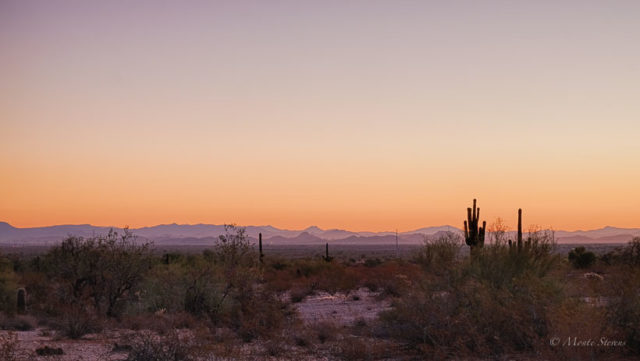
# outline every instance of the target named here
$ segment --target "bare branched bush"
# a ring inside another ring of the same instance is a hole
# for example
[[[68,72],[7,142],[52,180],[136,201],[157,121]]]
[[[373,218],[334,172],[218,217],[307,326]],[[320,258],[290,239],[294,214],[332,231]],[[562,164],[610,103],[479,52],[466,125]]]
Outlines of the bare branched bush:
[[[202,352],[200,351],[192,337],[186,336],[181,337],[178,333],[174,331],[165,336],[160,336],[151,332],[140,332],[134,337],[128,357],[126,361],[196,361]]]
[[[57,331],[59,336],[63,336],[73,339],[79,339],[87,334],[98,332],[102,330],[102,321],[95,311],[87,307],[80,304],[71,304],[67,305],[58,305],[58,317],[51,321],[51,327]]]
[[[495,244],[502,244],[506,242],[506,233],[508,229],[504,222],[502,218],[498,217],[489,227],[488,231],[489,231],[491,241]]]

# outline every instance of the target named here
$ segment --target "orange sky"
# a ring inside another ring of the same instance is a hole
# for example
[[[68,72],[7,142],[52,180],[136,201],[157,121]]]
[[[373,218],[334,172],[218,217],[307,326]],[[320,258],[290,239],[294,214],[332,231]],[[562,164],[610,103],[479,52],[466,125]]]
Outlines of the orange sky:
[[[268,224],[284,228],[324,227],[379,231],[447,224],[460,226],[473,197],[478,198],[483,217],[490,223],[499,215],[513,228],[517,207],[524,208],[525,223],[569,230],[598,228],[603,226],[640,227],[640,47],[640,3],[633,1],[606,3],[596,1],[538,2],[448,2],[441,4],[372,1],[280,2],[269,3],[244,1],[162,5],[149,1],[130,3],[81,1],[55,5],[47,1],[3,1],[0,5],[0,197],[0,220],[22,227],[74,223],[136,227],[163,223]]]

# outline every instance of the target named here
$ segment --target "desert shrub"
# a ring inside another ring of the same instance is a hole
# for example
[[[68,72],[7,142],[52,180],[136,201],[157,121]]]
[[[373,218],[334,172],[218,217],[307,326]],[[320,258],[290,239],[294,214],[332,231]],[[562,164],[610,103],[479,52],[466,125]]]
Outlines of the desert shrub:
[[[229,312],[224,317],[232,329],[236,331],[241,338],[246,342],[259,338],[267,339],[276,335],[283,329],[285,318],[293,316],[292,311],[288,308],[287,304],[283,302],[273,293],[256,287],[252,290],[246,290],[238,294],[233,297],[233,304]]]
[[[289,265],[285,260],[279,259],[274,259],[270,262],[269,266],[273,268],[275,270],[279,271],[283,270],[289,266]]]
[[[53,308],[54,304],[50,295],[55,294],[52,283],[43,272],[28,271],[19,275],[21,285],[27,290],[28,294],[27,300],[29,313],[38,314],[51,314],[55,312]]]
[[[426,238],[424,246],[419,250],[416,253],[413,260],[422,267],[425,271],[437,273],[447,272],[454,266],[462,244],[462,238],[458,233],[448,232],[443,235],[433,239]]]
[[[48,356],[63,355],[64,353],[63,349],[61,348],[52,347],[45,345],[44,347],[40,347],[35,350],[36,354],[39,356]]]
[[[561,304],[551,309],[549,313],[550,327],[549,335],[560,340],[561,345],[576,337],[583,340],[594,340],[598,341],[602,338],[621,340],[619,336],[606,326],[606,308],[596,307],[579,299],[573,298],[565,298]],[[540,359],[551,360],[583,360],[606,359],[618,359],[612,354],[620,353],[621,349],[606,347],[583,347],[549,346],[545,348],[544,341],[537,351],[539,351]]]
[[[357,275],[350,271],[346,266],[339,264],[333,264],[332,266],[326,269],[322,273],[315,275],[312,279],[316,289],[325,291],[333,294],[340,291],[347,292],[357,289],[359,282]]]
[[[618,273],[616,277],[610,281],[609,302],[607,306],[607,324],[614,330],[618,332],[620,336],[624,338],[628,350],[640,354],[640,270],[631,268],[627,268]]]
[[[321,322],[313,323],[308,329],[314,339],[323,344],[330,341],[335,341],[340,333],[340,329],[338,325],[328,321],[323,321]]]
[[[185,311],[185,299],[186,289],[189,282],[187,278],[187,271],[183,264],[159,264],[154,266],[147,274],[140,287],[140,296],[139,309],[132,310],[131,313],[150,312],[167,312],[171,313]]]
[[[91,303],[93,309],[100,315],[115,316],[119,314],[126,299],[131,296],[131,292],[143,278],[145,272],[149,269],[151,260],[149,244],[136,244],[134,236],[126,230],[122,236],[112,230],[105,236],[99,236],[90,238],[70,237],[49,251],[45,257],[45,265],[48,275],[57,285],[58,303]]]
[[[299,287],[292,288],[290,291],[290,299],[292,303],[298,303],[303,301],[306,297],[312,293],[312,291],[309,287],[297,286]]]
[[[17,279],[13,269],[13,263],[0,255],[0,311],[8,314],[12,314],[16,312],[16,301],[17,283]]]
[[[587,268],[593,265],[596,261],[596,257],[594,253],[589,251],[586,251],[585,247],[577,247],[570,251],[568,255],[569,260],[575,268]]]
[[[555,243],[552,233],[532,232],[521,249],[503,244],[497,244],[482,248],[469,259],[463,269],[469,276],[488,284],[494,288],[514,288],[514,281],[527,278],[538,279],[546,277],[550,271],[559,262],[559,257],[553,254]]]
[[[166,265],[173,264],[181,262],[184,258],[184,255],[183,255],[179,253],[171,252],[167,252],[169,253],[164,253],[161,258],[161,263],[166,264]],[[206,250],[202,253],[207,254],[208,250]]]
[[[634,266],[640,266],[640,237],[635,237],[625,245],[621,247],[619,247],[600,256],[599,259],[603,264],[611,266],[616,266],[620,265],[636,267]]]
[[[207,260],[203,257],[195,257],[184,263],[164,264],[158,264],[149,272],[141,287],[141,305],[142,311],[153,312],[187,312],[196,316],[204,316],[215,319],[222,312],[229,300],[227,298],[235,285],[225,278],[222,269],[211,260]]]
[[[622,249],[622,258],[625,263],[632,266],[640,266],[640,237],[635,237]]]
[[[127,361],[189,361],[196,360],[200,353],[193,339],[185,336],[181,337],[178,333],[174,331],[165,336],[160,336],[150,332],[141,332],[135,335],[131,345],[131,349],[128,356]]]
[[[375,267],[380,265],[384,262],[378,258],[366,258],[364,262],[364,266],[369,267]]]
[[[36,319],[32,316],[25,315],[11,316],[4,316],[0,315],[0,329],[4,330],[21,331],[28,331],[32,330],[36,327],[37,323]]]
[[[377,339],[350,336],[339,340],[335,345],[330,348],[334,356],[338,357],[341,360],[349,361],[366,360],[380,360],[391,359],[394,355],[394,350],[382,341]]]
[[[284,303],[279,300],[272,289],[263,285],[261,281],[261,266],[258,261],[257,252],[253,249],[243,228],[227,225],[225,234],[221,235],[215,245],[201,255],[193,255],[175,263],[159,263],[149,272],[141,288],[140,304],[144,312],[165,313],[183,312],[208,320],[213,327],[222,326],[232,328],[245,342],[260,337],[267,338],[282,328],[282,322],[289,312]],[[286,272],[287,270],[277,271],[272,270],[268,272]]]
[[[296,295],[301,292],[324,291],[334,293],[339,291],[348,292],[357,288],[362,284],[362,272],[358,271],[361,266],[353,266],[337,262],[329,263],[319,259],[302,259],[292,260],[289,266],[281,270],[268,269],[263,273],[265,285],[267,289],[277,292],[284,292],[288,290],[295,290]],[[374,272],[378,267],[369,268],[365,268]]]
[[[264,351],[266,355],[273,357],[278,357],[286,352],[286,340],[282,337],[274,337],[264,342]]]
[[[87,334],[98,332],[102,330],[102,321],[94,310],[81,304],[72,304],[64,305],[60,304],[57,311],[59,312],[58,316],[50,322],[50,326],[57,331],[59,335],[73,339],[79,339]]]
[[[349,337],[342,340],[336,346],[332,348],[336,356],[340,357],[341,360],[367,360],[371,356],[370,347],[371,343],[363,341],[361,338],[355,337]]]
[[[528,246],[518,251],[505,245],[486,246],[439,277],[425,277],[400,297],[394,299],[392,309],[381,314],[380,319],[383,326],[379,332],[403,341],[413,348],[425,348],[438,353],[436,359],[464,354],[495,355],[513,351],[531,351],[541,344],[549,331],[548,311],[557,303],[561,301],[560,282],[551,276],[549,272],[558,260],[552,253],[546,238],[532,238]]]

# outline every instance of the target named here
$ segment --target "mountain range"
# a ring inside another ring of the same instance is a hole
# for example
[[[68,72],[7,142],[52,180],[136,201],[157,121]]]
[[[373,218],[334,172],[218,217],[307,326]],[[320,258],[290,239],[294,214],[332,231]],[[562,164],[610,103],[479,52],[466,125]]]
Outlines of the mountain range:
[[[321,244],[327,242],[338,244],[395,244],[396,240],[396,232],[356,232],[338,229],[324,229],[314,226],[301,230],[287,230],[267,225],[265,226],[245,226],[247,236],[256,241],[260,232],[266,244]],[[77,225],[59,225],[43,227],[23,228],[14,227],[6,222],[0,222],[0,245],[39,245],[56,243],[70,235],[85,237],[105,234],[112,228],[95,226],[87,224]],[[215,238],[225,233],[225,225],[197,224],[192,225],[180,224],[165,224],[154,226],[129,229],[138,237],[152,241],[156,244],[169,245],[196,245],[211,244]],[[581,231],[555,231],[556,240],[560,243],[624,243],[640,235],[640,228],[620,228],[608,226],[600,229]],[[426,237],[436,237],[446,232],[463,233],[458,227],[446,226],[426,227],[397,234],[398,242],[402,244],[421,244]],[[513,232],[507,232],[507,238],[515,238]],[[117,232],[123,229],[113,227]]]

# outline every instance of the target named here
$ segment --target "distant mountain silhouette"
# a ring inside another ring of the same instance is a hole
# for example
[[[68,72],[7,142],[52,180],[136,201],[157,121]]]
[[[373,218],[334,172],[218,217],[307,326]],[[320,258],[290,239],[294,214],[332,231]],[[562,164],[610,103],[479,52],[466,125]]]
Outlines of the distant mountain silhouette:
[[[247,234],[255,242],[261,232],[264,241],[270,244],[322,244],[326,242],[334,244],[393,244],[397,241],[395,232],[356,232],[338,229],[325,230],[313,225],[303,230],[288,230],[267,225],[263,226],[245,226]],[[70,235],[86,237],[107,233],[111,228],[88,225],[59,225],[47,227],[17,228],[5,222],[0,222],[0,243],[5,244],[25,245],[49,244],[58,242]],[[225,232],[225,225],[197,224],[192,225],[176,223],[130,229],[137,236],[161,245],[202,244],[211,244],[217,237]],[[640,228],[620,228],[608,226],[600,229],[584,231],[554,231],[558,243],[622,243],[640,235]],[[442,226],[420,228],[412,231],[398,233],[398,242],[402,244],[421,244],[426,237],[433,238],[448,232],[463,233],[458,227]],[[514,231],[506,233],[506,238],[515,239]],[[119,232],[122,228],[113,228]]]
[[[10,232],[16,229],[16,228],[12,226],[8,223],[4,222],[0,222],[0,234]]]

